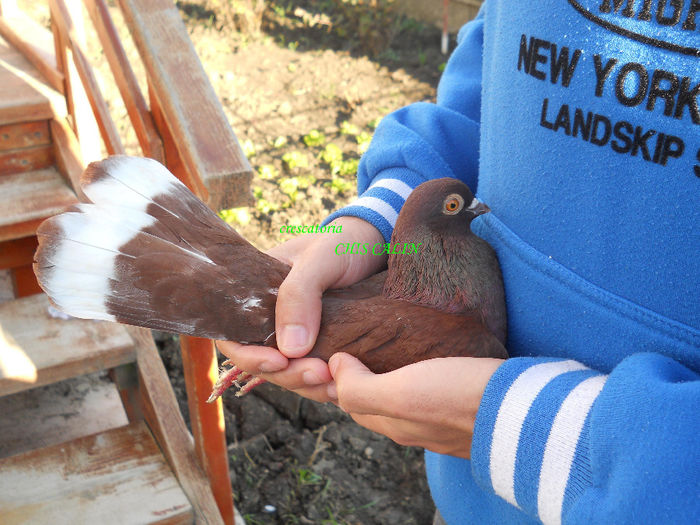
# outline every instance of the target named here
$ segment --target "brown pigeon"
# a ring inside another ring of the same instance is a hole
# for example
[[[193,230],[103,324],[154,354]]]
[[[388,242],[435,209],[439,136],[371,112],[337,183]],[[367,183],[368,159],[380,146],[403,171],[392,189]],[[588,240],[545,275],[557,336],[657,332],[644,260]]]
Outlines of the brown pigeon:
[[[290,267],[255,248],[225,223],[158,162],[146,158],[115,156],[90,164],[81,179],[81,186],[93,204],[79,204],[44,222],[38,230],[39,244],[33,267],[40,284],[57,308],[75,317],[108,320],[199,337],[275,346],[275,306],[278,289]],[[490,210],[473,196],[468,187],[458,180],[446,178],[426,182],[412,192],[399,214],[390,245],[364,247],[377,253],[390,252],[388,269],[352,286],[324,293],[320,333],[310,355],[327,361],[334,352],[343,351],[355,355],[375,373],[382,373],[425,359],[454,356],[505,357],[506,320],[503,284],[496,255],[489,245],[470,231],[471,219]],[[219,396],[231,383],[247,379],[243,393],[262,381],[244,374],[235,367],[224,371],[211,398]]]

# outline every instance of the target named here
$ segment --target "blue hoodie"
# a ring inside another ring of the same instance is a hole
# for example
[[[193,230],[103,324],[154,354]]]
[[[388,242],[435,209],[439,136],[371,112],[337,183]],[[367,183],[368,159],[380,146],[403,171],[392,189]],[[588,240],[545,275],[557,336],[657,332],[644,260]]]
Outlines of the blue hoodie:
[[[418,103],[393,112],[382,121],[358,171],[359,200],[330,216],[353,215],[370,221],[389,240],[398,211],[412,189],[427,179],[448,176],[464,180],[493,211],[473,222],[474,231],[495,246],[503,271],[507,302],[510,359],[499,368],[488,385],[477,416],[470,461],[426,452],[426,467],[433,497],[447,523],[699,523],[700,511],[700,0],[543,0],[535,2],[488,0],[477,18],[463,28],[439,86],[436,104]]]

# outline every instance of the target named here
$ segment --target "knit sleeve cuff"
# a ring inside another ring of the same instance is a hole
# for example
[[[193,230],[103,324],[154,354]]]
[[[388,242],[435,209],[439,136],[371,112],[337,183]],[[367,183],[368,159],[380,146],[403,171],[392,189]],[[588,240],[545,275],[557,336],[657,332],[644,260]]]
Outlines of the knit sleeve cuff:
[[[370,185],[355,201],[331,214],[323,223],[324,225],[341,216],[354,216],[362,219],[370,223],[380,231],[384,238],[385,242],[390,242],[391,237],[398,214],[409,194],[426,179],[410,169],[399,167],[384,170],[375,177]]]
[[[475,425],[471,454],[474,477],[481,485],[532,516],[538,517],[545,524],[559,524],[569,508],[591,483],[591,471],[588,450],[588,440],[591,409],[607,378],[577,362],[569,360],[551,360],[539,358],[513,358],[506,361],[496,372],[489,383],[482,399]]]

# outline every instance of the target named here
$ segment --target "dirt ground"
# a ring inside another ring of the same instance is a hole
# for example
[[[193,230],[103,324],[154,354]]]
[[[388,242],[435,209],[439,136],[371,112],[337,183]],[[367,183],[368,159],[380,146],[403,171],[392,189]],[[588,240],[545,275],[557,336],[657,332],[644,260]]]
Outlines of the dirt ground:
[[[356,196],[355,175],[358,161],[381,117],[411,102],[434,99],[437,82],[446,57],[440,54],[440,31],[394,12],[392,0],[322,0],[316,1],[208,0],[196,2],[178,2],[196,49],[255,172],[252,188],[255,206],[221,211],[222,216],[256,246],[264,250],[291,237],[279,232],[283,225],[314,225]],[[243,398],[224,395],[232,488],[236,506],[248,524],[430,524],[434,510],[425,479],[422,450],[402,447],[359,426],[337,408],[308,401],[265,384]],[[129,153],[140,154],[98,44],[89,46],[90,55],[101,75],[101,82]],[[187,416],[181,361],[175,336],[161,335],[159,346],[183,412]],[[20,4],[36,7],[39,18],[48,21],[48,12],[33,1],[23,0]],[[135,57],[135,50],[127,45],[128,56]],[[127,35],[120,23],[120,34]]]

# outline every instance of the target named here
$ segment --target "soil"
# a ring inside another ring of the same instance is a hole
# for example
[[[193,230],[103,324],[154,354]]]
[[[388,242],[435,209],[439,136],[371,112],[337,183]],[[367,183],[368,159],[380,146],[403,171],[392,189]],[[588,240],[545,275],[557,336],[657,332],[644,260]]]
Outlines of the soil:
[[[395,13],[392,0],[267,0],[207,0],[198,2],[177,2],[197,51],[255,173],[252,188],[255,205],[221,212],[223,217],[258,248],[266,249],[292,237],[279,231],[283,225],[318,225],[328,214],[356,197],[355,169],[358,161],[380,119],[389,112],[414,101],[432,100],[445,57],[440,54],[440,30]],[[398,445],[359,426],[335,406],[317,404],[267,384],[240,399],[225,393],[224,400],[232,489],[236,507],[248,524],[431,524],[434,508],[424,476],[423,450]],[[103,56],[87,24],[88,49],[129,154],[141,154]],[[185,419],[188,412],[177,337],[161,334],[158,344]],[[117,9],[110,7],[131,60],[138,61]],[[43,4],[22,0],[19,4],[48,24],[48,12]],[[143,80],[142,69],[136,65],[136,73]]]

